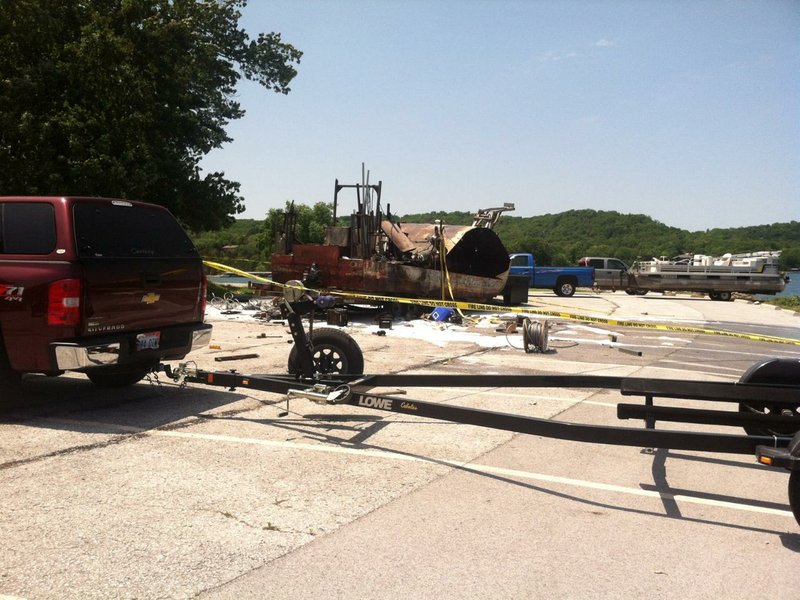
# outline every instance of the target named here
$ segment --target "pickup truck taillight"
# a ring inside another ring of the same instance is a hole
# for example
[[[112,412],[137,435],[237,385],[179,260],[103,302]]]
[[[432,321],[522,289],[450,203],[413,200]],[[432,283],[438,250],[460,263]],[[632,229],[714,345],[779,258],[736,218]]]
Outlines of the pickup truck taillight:
[[[79,279],[64,279],[51,283],[48,290],[48,308],[47,315],[48,325],[57,326],[75,326],[79,324],[80,318],[81,283]]]

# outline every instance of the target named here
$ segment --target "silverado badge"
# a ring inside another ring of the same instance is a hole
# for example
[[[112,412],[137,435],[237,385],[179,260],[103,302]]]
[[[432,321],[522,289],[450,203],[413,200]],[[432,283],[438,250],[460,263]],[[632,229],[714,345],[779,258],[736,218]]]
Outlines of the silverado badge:
[[[149,305],[158,302],[160,299],[160,295],[155,293],[150,292],[150,293],[145,294],[142,298],[141,302]]]

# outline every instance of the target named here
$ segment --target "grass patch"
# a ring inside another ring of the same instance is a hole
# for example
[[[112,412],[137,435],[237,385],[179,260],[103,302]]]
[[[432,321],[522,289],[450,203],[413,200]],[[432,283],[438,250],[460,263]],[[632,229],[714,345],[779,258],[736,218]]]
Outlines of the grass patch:
[[[768,300],[765,302],[785,309],[792,310],[796,312],[800,312],[800,296],[796,295],[788,296],[780,297]]]
[[[228,292],[232,293],[237,300],[242,301],[246,301],[255,297],[254,292],[249,288],[242,286],[222,285],[209,281],[207,297],[211,298],[213,293],[214,296],[222,298]]]

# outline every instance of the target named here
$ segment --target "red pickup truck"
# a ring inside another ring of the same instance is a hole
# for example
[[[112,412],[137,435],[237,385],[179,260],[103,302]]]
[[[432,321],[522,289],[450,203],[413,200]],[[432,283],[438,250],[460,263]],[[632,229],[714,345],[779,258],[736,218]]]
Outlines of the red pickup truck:
[[[195,348],[208,344],[212,327],[203,322],[207,284],[198,250],[169,211],[157,205],[115,199],[76,197],[0,197],[0,397],[18,387],[23,373],[61,374],[65,371],[82,371],[97,385],[114,387],[135,384],[163,360],[179,360]]]

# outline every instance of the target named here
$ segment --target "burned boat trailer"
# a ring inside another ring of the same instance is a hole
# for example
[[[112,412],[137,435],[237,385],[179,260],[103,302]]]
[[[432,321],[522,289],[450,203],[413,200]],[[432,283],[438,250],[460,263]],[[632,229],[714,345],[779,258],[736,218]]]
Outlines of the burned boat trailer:
[[[234,389],[245,388],[286,395],[287,415],[290,398],[304,398],[323,405],[349,404],[372,409],[559,439],[588,443],[754,455],[760,464],[789,470],[788,497],[795,518],[800,525],[800,359],[772,359],[754,364],[737,383],[731,383],[588,375],[515,375],[363,374],[363,355],[355,340],[338,328],[313,328],[314,311],[330,306],[331,297],[310,295],[288,288],[281,309],[295,341],[288,360],[289,374],[251,375],[231,371],[213,372],[190,367],[186,362],[173,371],[167,364],[161,368],[177,382],[191,382]],[[508,388],[535,388],[548,387],[616,389],[624,396],[641,397],[644,403],[618,403],[617,418],[644,420],[645,428],[605,426],[559,421],[443,404],[409,398],[403,389],[422,386]],[[722,433],[655,429],[658,421],[744,428],[745,435]],[[709,402],[737,403],[739,411],[678,407],[653,402],[657,399],[695,400],[699,405]],[[310,334],[306,334],[301,317],[310,314]],[[381,388],[402,388],[401,392],[381,393],[372,391]]]
[[[384,213],[381,202],[382,183],[370,184],[367,177],[362,184],[342,184],[335,182],[332,225],[327,227],[323,244],[306,243],[297,239],[295,231],[296,216],[292,205],[284,215],[282,231],[276,233],[276,246],[272,258],[272,280],[282,284],[292,281],[301,281],[309,288],[348,293],[356,299],[358,294],[487,302],[500,295],[509,303],[520,296],[521,287],[527,300],[527,285],[518,278],[509,278],[509,254],[493,229],[503,212],[514,210],[514,205],[509,202],[498,208],[481,209],[476,213],[470,226],[451,225],[438,222],[431,224],[402,223],[393,218],[389,204]],[[358,208],[350,215],[348,224],[338,224],[339,193],[343,190],[355,190]]]

